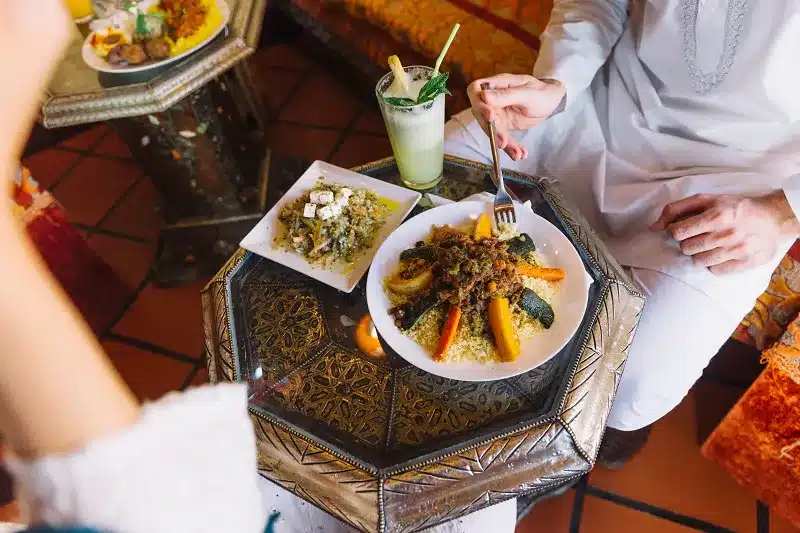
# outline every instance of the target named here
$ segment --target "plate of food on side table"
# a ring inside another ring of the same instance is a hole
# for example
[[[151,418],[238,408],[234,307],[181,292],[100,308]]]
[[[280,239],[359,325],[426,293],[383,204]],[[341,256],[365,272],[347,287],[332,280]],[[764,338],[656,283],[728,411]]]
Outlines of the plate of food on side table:
[[[256,254],[281,264],[346,293],[350,293],[365,274],[378,248],[401,224],[422,197],[420,193],[341,168],[321,161],[315,161],[279,201],[240,243],[242,247]]]
[[[91,32],[85,40],[82,49],[82,58],[89,67],[97,71],[109,73],[132,73],[162,67],[183,58],[205,46],[224,30],[230,20],[231,10],[224,0],[141,0],[123,3],[123,8],[110,7],[98,18],[90,23]]]
[[[398,228],[381,246],[373,261],[367,283],[367,300],[372,321],[383,339],[395,352],[415,366],[433,374],[452,379],[468,381],[488,381],[506,378],[526,372],[548,361],[562,349],[580,327],[587,305],[590,281],[578,252],[563,233],[528,207],[516,203],[517,224],[500,235],[493,221],[492,202],[466,201],[437,207],[414,217]]]

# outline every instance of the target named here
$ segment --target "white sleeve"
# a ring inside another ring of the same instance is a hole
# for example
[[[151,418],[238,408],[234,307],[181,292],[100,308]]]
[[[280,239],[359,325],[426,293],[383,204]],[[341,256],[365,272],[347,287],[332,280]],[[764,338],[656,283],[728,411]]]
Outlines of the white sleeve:
[[[783,187],[783,191],[790,206],[796,218],[800,221],[800,176],[794,176],[788,180],[786,185]]]
[[[550,21],[541,38],[541,46],[533,74],[539,78],[549,78],[561,81],[566,86],[567,106],[575,99],[576,95],[588,88],[596,74],[608,58],[612,49],[622,34],[627,18],[627,8],[628,0],[554,0]]]
[[[141,421],[120,433],[90,444],[86,449],[70,455],[48,457],[31,462],[9,461],[9,466],[36,520],[52,526],[69,526],[77,524],[115,533],[218,533],[222,531],[241,533],[262,533],[266,523],[266,512],[259,493],[254,432],[247,411],[247,391],[244,385],[222,384],[194,389],[181,394],[172,394],[155,403],[144,406]]]

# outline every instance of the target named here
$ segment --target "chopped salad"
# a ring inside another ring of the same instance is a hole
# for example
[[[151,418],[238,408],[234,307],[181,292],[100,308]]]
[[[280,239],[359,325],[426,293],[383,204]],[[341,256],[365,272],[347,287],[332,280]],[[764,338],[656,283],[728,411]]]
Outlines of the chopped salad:
[[[369,248],[372,244],[379,228],[383,225],[391,210],[373,191],[366,189],[352,189],[336,184],[320,181],[314,188],[306,192],[298,199],[284,206],[279,213],[279,219],[287,229],[282,244],[300,254],[311,263],[326,266],[342,261],[348,263],[353,263],[359,253]]]

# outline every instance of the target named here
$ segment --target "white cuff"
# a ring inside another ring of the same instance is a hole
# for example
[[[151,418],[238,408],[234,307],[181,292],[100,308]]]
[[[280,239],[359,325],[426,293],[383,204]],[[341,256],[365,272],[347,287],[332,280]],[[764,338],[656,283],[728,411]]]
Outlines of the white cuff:
[[[9,461],[9,466],[25,496],[29,497],[34,519],[53,526],[81,525],[121,533],[217,533],[224,531],[243,533],[262,533],[266,522],[266,514],[261,502],[257,481],[255,440],[247,409],[247,390],[243,385],[222,384],[193,389],[185,393],[169,395],[158,402],[144,406],[141,420],[134,426],[118,434],[90,444],[86,449],[67,456],[53,456],[31,462]]]
[[[585,59],[574,55],[561,58],[557,62],[550,60],[544,55],[540,55],[535,65],[533,73],[534,77],[558,80],[563,84],[566,90],[565,103],[565,108],[569,108],[570,106],[582,92],[588,88],[592,81],[597,71],[587,72],[587,65]]]

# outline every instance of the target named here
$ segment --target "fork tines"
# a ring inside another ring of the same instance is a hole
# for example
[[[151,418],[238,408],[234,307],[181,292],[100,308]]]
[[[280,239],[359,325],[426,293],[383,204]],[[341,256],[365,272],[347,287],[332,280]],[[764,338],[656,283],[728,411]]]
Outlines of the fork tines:
[[[496,222],[500,223],[511,224],[516,223],[516,218],[514,209],[512,205],[508,206],[504,206],[496,207],[494,208]]]

